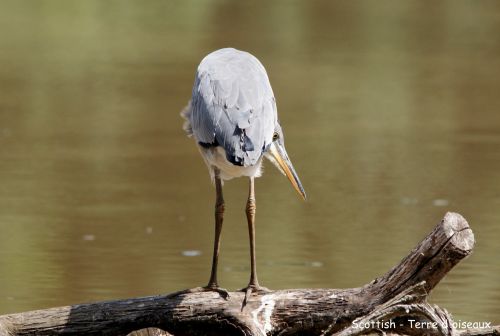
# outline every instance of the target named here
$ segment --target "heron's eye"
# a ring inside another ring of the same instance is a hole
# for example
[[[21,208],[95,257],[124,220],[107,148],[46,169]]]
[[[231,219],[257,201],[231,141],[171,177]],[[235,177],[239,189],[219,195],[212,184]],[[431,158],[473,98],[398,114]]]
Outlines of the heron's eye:
[[[275,141],[279,138],[279,135],[276,131],[273,135],[273,136],[272,140]]]

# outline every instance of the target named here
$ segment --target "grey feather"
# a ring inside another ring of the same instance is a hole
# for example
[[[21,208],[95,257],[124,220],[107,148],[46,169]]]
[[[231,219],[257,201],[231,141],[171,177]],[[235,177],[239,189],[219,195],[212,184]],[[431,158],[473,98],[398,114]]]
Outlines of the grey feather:
[[[275,126],[277,122],[277,110],[274,95],[266,72],[262,64],[251,54],[231,48],[216,50],[204,58],[198,67],[192,92],[192,98],[190,104],[182,113],[187,122],[184,127],[186,131],[194,136],[197,142],[208,145],[221,146],[225,149],[227,159],[235,165],[246,166],[251,166],[257,163],[267,147],[271,143]]]

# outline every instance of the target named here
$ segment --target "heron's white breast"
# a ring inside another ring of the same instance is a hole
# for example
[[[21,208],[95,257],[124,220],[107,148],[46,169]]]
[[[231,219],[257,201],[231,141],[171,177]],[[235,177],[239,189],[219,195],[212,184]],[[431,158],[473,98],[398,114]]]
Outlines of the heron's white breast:
[[[219,146],[215,147],[205,148],[201,146],[198,146],[201,154],[209,170],[212,180],[214,172],[212,167],[216,167],[220,170],[221,174],[221,179],[228,180],[233,178],[245,176],[252,177],[260,177],[262,172],[262,156],[255,165],[247,166],[247,167],[235,165],[227,160],[225,151],[223,147]]]

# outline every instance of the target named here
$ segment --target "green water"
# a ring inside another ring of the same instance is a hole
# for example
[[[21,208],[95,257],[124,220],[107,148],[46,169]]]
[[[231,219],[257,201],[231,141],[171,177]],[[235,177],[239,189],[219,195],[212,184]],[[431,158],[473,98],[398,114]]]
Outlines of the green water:
[[[0,314],[100,300],[157,294],[205,284],[208,280],[212,247],[214,190],[192,139],[185,138],[179,113],[189,99],[196,66],[209,51],[228,46],[250,51],[266,65],[276,97],[288,150],[310,199],[302,203],[285,178],[269,164],[257,184],[257,255],[260,283],[269,288],[327,287],[335,288],[360,286],[385,272],[409,252],[449,210],[459,212],[468,219],[477,240],[473,255],[457,265],[432,293],[431,301],[450,311],[457,320],[500,322],[500,247],[500,3],[494,2],[359,1],[355,2],[307,1],[244,2],[206,1],[3,1],[0,5]],[[245,214],[247,180],[241,179],[225,183],[226,214],[220,263],[220,284],[230,290],[246,286],[249,276],[249,255]]]

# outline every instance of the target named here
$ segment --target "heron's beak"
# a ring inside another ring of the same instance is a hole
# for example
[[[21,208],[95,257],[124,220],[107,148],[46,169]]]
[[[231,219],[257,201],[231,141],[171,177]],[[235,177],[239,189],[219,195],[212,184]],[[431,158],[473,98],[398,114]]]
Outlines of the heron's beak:
[[[280,170],[289,180],[294,188],[301,196],[306,201],[306,194],[303,188],[299,178],[287,154],[285,148],[281,144],[276,141],[273,141],[268,151],[268,157]]]

